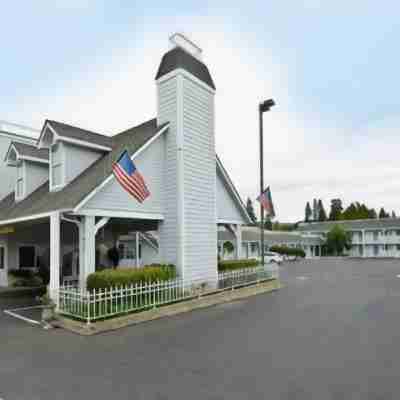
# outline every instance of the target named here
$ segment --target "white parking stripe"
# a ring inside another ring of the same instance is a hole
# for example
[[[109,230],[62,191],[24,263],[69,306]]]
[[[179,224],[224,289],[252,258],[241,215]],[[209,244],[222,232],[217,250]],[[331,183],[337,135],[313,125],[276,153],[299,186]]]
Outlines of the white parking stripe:
[[[23,316],[15,312],[20,311],[28,310],[32,309],[43,308],[42,304],[37,306],[34,306],[18,308],[14,309],[6,310],[4,310],[4,313],[8,315],[32,324],[37,325],[41,325],[41,321],[34,320]]]

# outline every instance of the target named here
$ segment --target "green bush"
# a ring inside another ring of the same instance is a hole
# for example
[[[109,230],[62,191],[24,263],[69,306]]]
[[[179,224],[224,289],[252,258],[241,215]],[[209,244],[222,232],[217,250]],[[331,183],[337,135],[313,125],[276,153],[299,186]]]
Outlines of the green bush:
[[[275,245],[277,246],[271,246],[269,250],[269,251],[277,253],[281,255],[300,257],[304,258],[306,254],[305,253],[303,249],[297,248],[293,248],[285,246],[279,246]]]
[[[8,273],[12,276],[16,278],[24,279],[28,279],[32,278],[35,274],[32,270],[28,269],[14,269],[9,271]]]
[[[133,285],[142,282],[153,282],[170,280],[176,277],[176,269],[174,265],[170,264],[153,264],[140,268],[110,269],[100,271],[90,274],[87,279],[87,289],[90,290],[102,288],[107,288],[119,286]]]
[[[255,259],[241,259],[237,260],[227,260],[219,261],[218,264],[218,270],[219,272],[232,270],[239,269],[255,267],[259,265],[259,261]]]

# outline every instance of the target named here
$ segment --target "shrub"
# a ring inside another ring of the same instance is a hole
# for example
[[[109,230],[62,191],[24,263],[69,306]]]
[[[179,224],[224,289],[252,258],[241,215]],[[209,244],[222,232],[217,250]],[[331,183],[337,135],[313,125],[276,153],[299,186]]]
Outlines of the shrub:
[[[100,271],[90,274],[87,279],[87,289],[90,290],[102,288],[109,288],[119,286],[133,285],[142,282],[153,282],[170,280],[176,277],[176,270],[174,265],[170,264],[153,264],[139,268],[132,268],[112,270],[110,269]]]
[[[241,259],[237,260],[229,260],[219,261],[218,264],[218,270],[219,272],[232,270],[239,269],[255,267],[259,265],[259,261],[255,259]]]
[[[276,253],[283,255],[290,256],[300,257],[304,258],[306,254],[305,253],[303,249],[297,248],[293,248],[285,246],[279,246],[275,245],[277,246],[271,246],[269,250]]]
[[[233,252],[234,250],[234,246],[231,241],[227,241],[223,243],[223,248],[224,252],[228,253],[229,254]]]
[[[25,279],[29,279],[33,277],[35,275],[33,271],[29,269],[15,269],[13,270],[9,270],[9,274],[14,277],[16,278]]]
[[[43,284],[48,285],[50,281],[50,269],[47,267],[41,264],[40,265],[38,269],[38,275],[41,279],[43,283]]]

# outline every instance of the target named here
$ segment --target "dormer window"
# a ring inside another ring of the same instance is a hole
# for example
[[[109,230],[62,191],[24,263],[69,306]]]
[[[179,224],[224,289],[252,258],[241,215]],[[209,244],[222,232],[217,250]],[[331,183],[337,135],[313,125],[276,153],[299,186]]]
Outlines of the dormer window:
[[[65,171],[64,167],[65,163],[64,161],[63,142],[57,142],[51,146],[50,158],[51,162],[51,190],[56,190],[60,189],[64,186],[65,182]]]
[[[17,176],[15,192],[15,197],[17,201],[18,201],[24,198],[25,190],[25,167],[24,162],[20,162],[17,167]]]

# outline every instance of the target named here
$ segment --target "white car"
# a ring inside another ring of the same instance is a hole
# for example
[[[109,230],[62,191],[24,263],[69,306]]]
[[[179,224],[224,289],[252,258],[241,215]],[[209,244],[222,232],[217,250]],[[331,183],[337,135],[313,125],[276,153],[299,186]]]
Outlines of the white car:
[[[280,264],[283,262],[283,258],[280,254],[273,252],[265,252],[264,254],[264,258],[266,263],[273,263]]]

